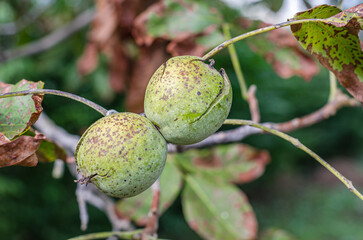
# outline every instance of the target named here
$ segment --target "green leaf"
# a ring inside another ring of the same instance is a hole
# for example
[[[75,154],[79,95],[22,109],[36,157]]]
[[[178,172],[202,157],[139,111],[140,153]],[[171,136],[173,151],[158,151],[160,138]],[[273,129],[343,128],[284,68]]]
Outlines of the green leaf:
[[[181,189],[182,183],[182,177],[181,173],[174,164],[169,161],[169,158],[165,166],[160,178],[160,187],[161,191],[160,206],[160,214],[162,214],[165,210],[169,208],[176,198],[179,193]],[[139,225],[145,225],[147,219],[151,204],[152,198],[152,192],[150,188],[142,193],[134,197],[121,200],[117,203],[117,209],[122,216],[126,216],[133,220]]]
[[[259,1],[262,2],[270,9],[275,12],[278,12],[281,8],[283,4],[283,0],[263,0]]]
[[[291,29],[294,35],[301,45],[317,58],[322,65],[334,73],[341,84],[358,100],[363,102],[363,56],[358,35],[360,29],[362,29],[362,17],[363,3],[343,12],[335,6],[323,5],[298,13],[294,16],[294,20],[318,18],[327,19],[323,22],[314,22],[292,25]]]
[[[0,132],[4,134],[7,138],[12,139],[17,136],[23,133],[30,128],[31,125],[35,123],[39,116],[42,110],[41,103],[43,97],[36,95],[28,95],[26,96],[12,97],[0,99]],[[40,81],[38,82],[33,82],[22,80],[15,85],[7,84],[0,82],[0,92],[3,93],[19,91],[27,90],[32,89],[39,89],[43,88],[44,83]]]
[[[36,154],[37,157],[39,162],[52,162],[57,159],[58,159],[62,160],[66,162],[67,158],[67,155],[65,150],[58,145],[52,141],[48,139],[44,139],[40,144],[39,148],[37,149]],[[32,136],[32,137],[36,136],[36,133],[31,129],[27,131],[22,135]]]
[[[239,184],[249,182],[257,178],[263,174],[266,165],[269,161],[270,157],[267,151],[261,151],[244,144],[229,144],[227,145],[221,145],[213,147],[209,149],[196,150],[194,149],[187,151],[185,153],[172,156],[176,160],[179,165],[189,172],[196,172],[212,176],[216,179],[228,182],[238,183]]]
[[[223,36],[218,28],[222,25],[223,18],[218,8],[212,7],[208,4],[200,1],[182,0],[167,0],[154,3],[145,11],[136,18],[133,31],[135,39],[138,45],[144,45],[149,46],[157,39],[163,39],[169,41],[166,50],[174,56],[181,55],[193,55],[197,56],[201,55],[208,49],[223,41]]]
[[[205,239],[222,239],[226,240],[245,239],[255,239],[257,232],[257,222],[253,211],[247,200],[246,196],[237,188],[232,184],[217,182],[210,178],[188,175],[185,178],[186,184],[182,194],[183,211],[186,219],[190,227]]]
[[[62,159],[60,160],[66,161],[67,156],[65,150],[49,140],[46,140],[41,143],[39,148],[36,153],[38,158],[39,162],[52,162],[57,159]]]
[[[220,15],[216,9],[211,10],[208,4],[198,3],[194,3],[190,1],[185,1],[167,0],[163,2],[163,7],[161,11],[150,11],[148,20],[146,26],[148,33],[153,37],[166,37],[172,39],[176,37],[181,34],[185,34],[185,32],[192,33],[196,34],[204,31],[208,27],[214,24],[220,24],[222,20]],[[210,14],[212,10],[213,14]]]

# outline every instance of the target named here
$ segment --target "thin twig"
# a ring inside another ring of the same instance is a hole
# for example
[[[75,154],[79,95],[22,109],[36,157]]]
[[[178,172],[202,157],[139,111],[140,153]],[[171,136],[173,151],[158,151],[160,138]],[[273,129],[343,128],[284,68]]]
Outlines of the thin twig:
[[[246,120],[234,119],[227,119],[224,124],[237,125],[245,125],[255,127],[284,139],[292,144],[296,147],[300,149],[305,152],[316,160],[339,179],[345,186],[359,198],[363,201],[363,196],[353,185],[351,181],[344,176],[337,170],[319,156],[314,152],[301,143],[298,139],[292,137],[284,133],[274,129],[265,126],[251,121]]]
[[[87,229],[89,220],[89,217],[87,209],[86,198],[85,186],[81,185],[82,184],[77,184],[76,192],[76,196],[79,209],[79,215],[81,223],[81,230],[85,231]],[[88,190],[87,194],[89,192]],[[100,208],[100,206],[97,207]]]
[[[248,95],[247,99],[249,106],[252,121],[256,122],[260,122],[260,113],[258,103],[258,101],[255,95],[257,89],[256,85],[251,85],[249,89],[248,88],[247,97]]]
[[[113,200],[104,194],[99,191],[95,186],[91,184],[86,187],[83,185],[78,184],[76,192],[77,200],[79,204],[81,221],[81,228],[83,229],[87,226],[88,218],[87,208],[86,202],[94,206],[104,212],[108,218],[111,224],[114,231],[123,230],[131,230],[134,228],[131,223],[131,222],[125,219],[119,219],[116,214],[115,209],[115,204]],[[71,135],[62,128],[56,125],[48,118],[44,112],[43,112],[34,126],[36,128],[41,132],[45,134],[48,138],[52,140],[64,148],[69,155],[74,155],[76,148],[78,142],[80,137],[75,135]],[[75,162],[71,164],[68,164],[68,168],[72,175],[78,179],[82,177],[77,174]]]
[[[152,192],[152,201],[149,213],[148,220],[146,226],[143,231],[141,240],[145,240],[149,239],[149,236],[157,238],[158,221],[159,215],[160,194],[160,183],[158,178],[154,184],[153,184],[151,188]]]
[[[36,5],[29,10],[29,11],[14,22],[4,23],[0,24],[0,35],[13,35],[24,29],[31,24],[39,17],[48,9],[52,6],[55,1],[53,0],[49,0],[51,1],[46,1],[46,4],[42,3],[38,5],[36,1],[35,3]]]
[[[262,125],[285,132],[289,132],[295,130],[309,126],[322,121],[332,116],[340,109],[344,107],[349,107],[360,106],[360,103],[356,100],[340,92],[339,92],[336,97],[334,101],[329,102],[321,108],[314,112],[310,114],[281,123],[263,123]],[[173,144],[168,144],[168,152],[182,152],[194,148],[201,148],[225,143],[236,142],[240,141],[247,137],[251,135],[264,133],[259,129],[248,126],[241,126],[233,130],[222,131],[218,132],[210,136],[206,139],[200,142],[195,144],[182,146],[178,146]]]
[[[17,48],[3,51],[2,54],[0,51],[0,63],[12,59],[32,55],[42,52],[56,45],[89,24],[93,20],[94,16],[94,9],[90,9],[85,11],[78,16],[72,21],[66,25],[58,29],[46,36],[36,41]]]
[[[329,102],[320,109],[312,113],[302,117],[293,119],[289,121],[281,123],[273,124],[272,123],[271,127],[280,131],[287,132],[310,126],[316,123],[326,119],[330,117],[335,114],[337,110],[343,107],[348,106],[353,107],[360,106],[360,103],[356,100],[347,96],[347,95],[342,93],[341,91],[337,91],[334,100]]]
[[[214,55],[230,45],[235,43],[236,42],[244,39],[248,37],[254,36],[262,33],[281,28],[282,27],[298,24],[304,23],[315,22],[326,22],[326,19],[302,19],[300,20],[293,20],[269,26],[251,31],[233,38],[226,41],[222,43],[210,51],[202,57],[202,61],[205,61],[210,58]]]
[[[4,93],[0,94],[0,99],[3,98],[19,96],[31,95],[36,94],[48,94],[60,96],[69,98],[75,100],[84,104],[92,108],[100,113],[104,116],[108,116],[106,115],[109,114],[108,110],[107,110],[99,105],[89,100],[79,96],[70,93],[57,90],[49,89],[32,89],[30,90]]]

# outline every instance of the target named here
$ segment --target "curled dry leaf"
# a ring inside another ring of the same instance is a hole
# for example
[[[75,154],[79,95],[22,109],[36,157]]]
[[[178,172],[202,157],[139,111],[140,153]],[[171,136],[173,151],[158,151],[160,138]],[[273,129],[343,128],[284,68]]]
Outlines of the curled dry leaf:
[[[98,64],[98,50],[96,44],[95,44],[91,42],[87,44],[82,55],[78,60],[77,63],[77,67],[78,71],[81,75],[85,75],[89,74],[95,70]]]
[[[0,132],[0,167],[4,167],[16,165],[21,166],[29,167],[33,167],[37,165],[38,161],[36,154],[36,152],[45,136],[43,134],[37,133],[34,137],[28,136],[21,136],[16,139],[11,141],[2,134]]]
[[[129,83],[128,90],[126,96],[126,102],[127,108],[133,112],[140,113],[144,111],[144,99],[146,87],[151,77],[158,67],[162,64],[168,59],[169,55],[165,51],[165,41],[156,41],[149,47],[140,47],[140,55],[138,59],[134,64],[130,78]]]
[[[172,55],[202,55],[209,48],[214,46],[223,40],[221,33],[216,29],[223,19],[216,9],[204,4],[181,0],[158,1],[154,0],[147,1],[141,0],[97,0],[96,15],[88,35],[88,43],[77,64],[79,72],[83,75],[89,74],[97,68],[98,60],[98,54],[102,51],[109,59],[109,73],[110,85],[114,91],[119,92],[126,91],[126,110],[133,112],[143,112],[144,95],[147,83],[155,70]]]
[[[115,10],[114,1],[98,0],[96,3],[96,11],[95,18],[92,23],[91,30],[89,34],[89,42],[86,46],[82,55],[77,62],[77,66],[78,70],[81,75],[86,75],[94,71],[98,64],[98,52],[104,48],[113,36],[117,26],[117,14]]]

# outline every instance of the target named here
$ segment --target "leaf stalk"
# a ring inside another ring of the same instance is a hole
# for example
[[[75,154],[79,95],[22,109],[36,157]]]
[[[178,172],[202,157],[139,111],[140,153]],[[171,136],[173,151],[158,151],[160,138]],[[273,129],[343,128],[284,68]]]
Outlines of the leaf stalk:
[[[210,51],[202,57],[202,60],[205,61],[213,56],[225,48],[236,42],[252,36],[253,36],[283,27],[297,24],[315,22],[326,22],[326,19],[302,19],[298,20],[291,20],[277,24],[262,28],[251,31],[238,36],[228,40],[222,43]]]
[[[337,170],[319,156],[314,152],[304,145],[297,139],[290,136],[284,133],[279,131],[260,124],[256,123],[252,121],[236,119],[227,119],[224,123],[224,124],[235,125],[244,125],[254,127],[277,136],[289,142],[309,155],[316,160],[334,175],[352,192],[359,198],[363,201],[363,196],[353,185],[351,181],[344,176]]]
[[[81,97],[77,95],[62,91],[49,89],[34,89],[30,90],[23,91],[4,93],[0,94],[0,98],[14,97],[19,96],[23,96],[37,94],[48,94],[60,96],[64,97],[69,98],[82,103],[92,108],[100,113],[104,116],[108,115],[108,110],[93,102],[85,98]]]

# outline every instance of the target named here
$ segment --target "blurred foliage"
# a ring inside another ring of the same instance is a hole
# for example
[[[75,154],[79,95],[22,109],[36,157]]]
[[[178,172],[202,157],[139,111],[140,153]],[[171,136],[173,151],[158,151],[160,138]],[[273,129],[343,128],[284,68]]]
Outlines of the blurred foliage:
[[[361,226],[362,206],[358,199],[340,186],[324,190],[322,186],[316,186],[314,182],[308,181],[295,185],[295,189],[288,188],[289,192],[283,192],[284,185],[275,186],[279,180],[288,175],[306,180],[317,164],[305,154],[284,141],[274,136],[264,135],[254,135],[243,141],[259,149],[267,149],[270,153],[272,162],[268,166],[265,174],[255,181],[241,186],[256,213],[260,231],[274,227],[283,229],[300,239],[341,239],[345,240],[356,239],[363,235]],[[81,234],[78,208],[75,196],[75,185],[72,177],[67,171],[62,179],[51,178],[52,164],[40,164],[35,168],[10,167],[0,169],[0,236],[13,240],[48,239],[63,239]],[[63,90],[85,97],[100,104],[109,109],[124,110],[124,95],[111,93],[108,84],[108,59],[103,56],[96,71],[84,78],[79,75],[76,68],[76,61],[81,54],[86,40],[87,29],[83,29],[58,45],[43,53],[34,56],[11,60],[0,65],[0,82],[15,83],[24,78],[31,81],[43,81],[46,88]],[[327,102],[329,89],[328,71],[324,69],[308,83],[297,77],[282,80],[262,56],[255,54],[243,41],[235,45],[247,84],[257,84],[257,97],[259,101],[262,122],[282,122],[315,111]],[[360,108],[340,110],[336,116],[310,127],[293,132],[292,135],[323,157],[328,160],[335,156],[346,156],[361,162],[363,157],[363,132],[359,131],[363,114]],[[0,50],[13,48],[41,37],[69,21],[82,11],[90,7],[93,2],[77,0],[64,0],[54,1],[38,1],[50,5],[41,17],[18,34],[9,36],[0,36]],[[59,125],[71,133],[80,134],[93,122],[101,116],[93,110],[79,103],[55,96],[45,96],[43,103],[44,111]],[[180,196],[160,219],[160,237],[175,239],[200,239],[188,226],[182,216]],[[225,68],[232,83],[234,98],[230,118],[250,119],[247,103],[241,99],[239,86],[226,50],[214,57],[217,69]],[[36,1],[27,1],[16,0],[0,2],[0,23],[13,21],[26,13]],[[90,224],[87,232],[95,232],[110,229],[110,225],[104,214],[89,205]],[[218,7],[227,21],[233,21],[238,15],[238,11],[227,7],[219,1],[214,0],[209,3]],[[229,129],[230,125],[222,128]]]

